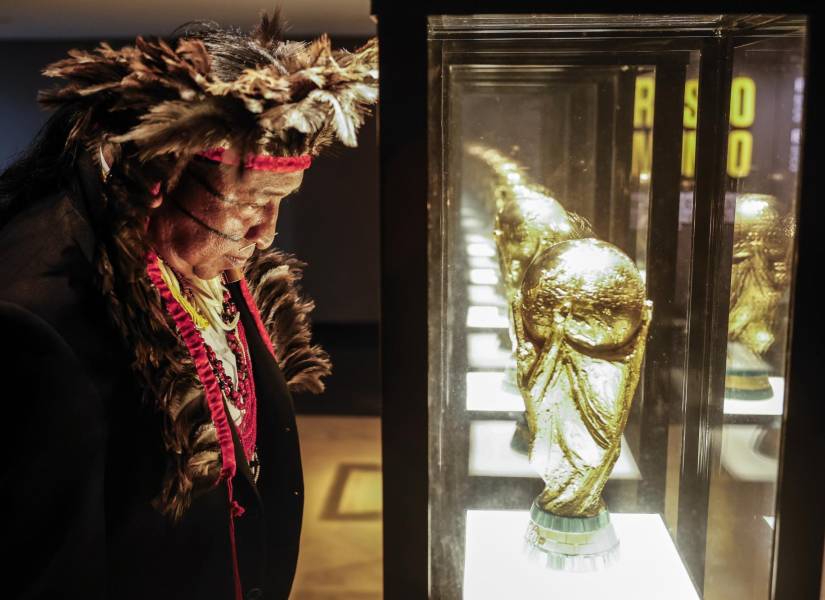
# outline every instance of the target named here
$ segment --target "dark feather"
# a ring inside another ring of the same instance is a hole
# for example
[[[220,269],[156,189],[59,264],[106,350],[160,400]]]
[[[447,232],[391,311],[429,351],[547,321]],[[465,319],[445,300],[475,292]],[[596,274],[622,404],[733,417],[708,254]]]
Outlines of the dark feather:
[[[311,345],[311,326],[309,316],[314,307],[314,302],[301,296],[299,284],[305,264],[293,257],[278,251],[271,251],[253,257],[246,269],[246,275],[255,301],[258,306],[274,347],[277,360],[291,391],[319,393],[324,390],[323,378],[331,374],[331,362],[326,352],[318,346]]]
[[[283,40],[285,27],[281,17],[281,9],[278,7],[273,10],[272,17],[268,16],[266,12],[262,12],[260,23],[253,32],[252,37],[258,41],[263,46],[267,48],[273,46]]]
[[[326,34],[309,44],[281,41],[281,24],[276,12],[271,18],[264,15],[254,38],[274,60],[255,69],[247,69],[232,81],[224,81],[212,75],[212,61],[206,44],[201,39],[181,38],[174,49],[163,41],[137,38],[134,45],[115,50],[103,43],[92,52],[71,51],[69,57],[48,66],[43,74],[67,80],[63,87],[41,92],[39,99],[48,108],[73,102],[81,112],[94,113],[95,118],[78,119],[77,137],[102,137],[122,143],[131,141],[140,148],[139,157],[143,161],[167,152],[179,156],[189,153],[194,142],[205,145],[267,138],[267,152],[285,156],[318,153],[335,138],[349,146],[355,145],[355,133],[377,97],[377,46],[373,40],[355,52],[333,51]],[[292,110],[307,111],[305,118],[272,119],[274,113],[288,116]],[[124,131],[124,120],[132,114],[133,124]],[[226,139],[216,139],[216,132],[223,132]],[[238,151],[250,149],[246,143]]]

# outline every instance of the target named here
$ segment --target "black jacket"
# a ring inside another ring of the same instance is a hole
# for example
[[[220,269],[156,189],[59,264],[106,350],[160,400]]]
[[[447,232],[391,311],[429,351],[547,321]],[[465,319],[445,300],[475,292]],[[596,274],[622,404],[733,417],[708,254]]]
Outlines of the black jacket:
[[[174,526],[149,504],[159,490],[165,463],[160,416],[144,405],[121,338],[108,322],[103,299],[93,284],[93,253],[95,241],[87,199],[88,187],[79,186],[73,191],[40,200],[19,213],[0,231],[0,371],[2,378],[4,456],[2,469],[3,545],[16,556],[14,571],[1,576],[2,598],[163,599],[232,600],[233,579],[226,483],[198,495],[180,523]],[[289,595],[297,559],[303,504],[303,483],[293,405],[284,377],[262,340],[236,284],[230,289],[240,309],[249,344],[258,401],[258,452],[262,470],[256,487],[233,426],[238,471],[233,482],[235,497],[246,512],[235,520],[239,568],[246,598],[285,599]]]

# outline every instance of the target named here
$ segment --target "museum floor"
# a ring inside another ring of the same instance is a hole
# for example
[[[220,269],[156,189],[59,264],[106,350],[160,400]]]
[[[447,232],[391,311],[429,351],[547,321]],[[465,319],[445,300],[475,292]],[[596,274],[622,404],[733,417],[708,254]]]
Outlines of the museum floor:
[[[382,598],[382,544],[380,446],[380,419],[375,417],[328,416],[302,415],[298,417],[305,481],[305,508],[300,557],[292,596],[292,600],[377,600]]]

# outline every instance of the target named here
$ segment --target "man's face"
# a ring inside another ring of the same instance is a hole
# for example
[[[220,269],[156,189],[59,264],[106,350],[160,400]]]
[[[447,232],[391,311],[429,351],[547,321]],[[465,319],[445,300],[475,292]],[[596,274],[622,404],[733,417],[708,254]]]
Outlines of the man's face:
[[[195,160],[185,169],[178,185],[151,215],[148,233],[155,248],[164,260],[185,276],[195,275],[202,279],[211,279],[227,269],[241,269],[256,248],[263,250],[273,243],[280,204],[285,197],[298,189],[304,176],[302,172],[281,173],[247,170],[239,179],[234,176],[234,167],[210,162]]]

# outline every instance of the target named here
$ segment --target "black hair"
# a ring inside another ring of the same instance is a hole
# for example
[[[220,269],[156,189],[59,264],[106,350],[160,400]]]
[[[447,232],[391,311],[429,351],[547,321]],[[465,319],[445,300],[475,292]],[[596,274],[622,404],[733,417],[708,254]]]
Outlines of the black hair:
[[[235,81],[246,68],[257,68],[269,64],[277,64],[279,52],[277,48],[281,44],[273,44],[268,48],[263,46],[257,37],[249,35],[238,28],[225,28],[212,21],[191,21],[176,28],[170,36],[174,39],[181,37],[200,40],[208,50],[211,59],[212,73],[218,78],[224,81]],[[293,45],[288,43],[284,47]]]
[[[75,162],[80,150],[78,142],[67,146],[67,140],[76,118],[75,111],[68,105],[55,111],[42,126],[27,149],[20,153],[16,159],[0,174],[0,227],[4,226],[19,210],[32,203],[49,196],[70,185],[73,178]]]

